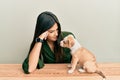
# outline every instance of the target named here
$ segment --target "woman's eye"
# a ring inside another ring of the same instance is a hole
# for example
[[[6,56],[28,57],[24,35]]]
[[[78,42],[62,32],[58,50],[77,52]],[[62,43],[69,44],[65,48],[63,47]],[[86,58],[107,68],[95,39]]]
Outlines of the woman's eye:
[[[49,33],[53,33],[55,31],[49,31]]]
[[[50,33],[53,33],[53,31],[50,31]]]

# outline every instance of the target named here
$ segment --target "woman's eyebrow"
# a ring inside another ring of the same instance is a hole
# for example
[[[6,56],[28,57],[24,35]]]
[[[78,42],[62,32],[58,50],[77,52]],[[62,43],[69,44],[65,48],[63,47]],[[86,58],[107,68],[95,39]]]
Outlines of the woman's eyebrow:
[[[50,31],[54,31],[58,30],[58,28],[54,30],[47,30]]]
[[[50,32],[54,31],[56,30],[47,30]]]
[[[47,30],[50,31],[55,31],[53,30]]]

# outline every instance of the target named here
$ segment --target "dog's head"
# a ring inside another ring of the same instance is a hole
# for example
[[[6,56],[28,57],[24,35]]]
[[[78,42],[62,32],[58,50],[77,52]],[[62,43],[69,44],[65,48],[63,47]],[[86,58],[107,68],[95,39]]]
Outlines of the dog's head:
[[[71,48],[74,44],[75,43],[73,35],[70,35],[66,36],[60,43],[61,48],[62,47]]]

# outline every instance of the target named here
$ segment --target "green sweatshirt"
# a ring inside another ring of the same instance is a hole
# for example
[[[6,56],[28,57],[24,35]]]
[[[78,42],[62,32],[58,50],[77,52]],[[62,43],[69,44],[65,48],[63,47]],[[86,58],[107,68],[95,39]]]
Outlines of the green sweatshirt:
[[[43,68],[45,62],[46,63],[56,63],[55,60],[56,62],[55,57],[55,56],[53,52],[50,48],[46,41],[44,43],[43,41],[42,47],[43,51],[42,49],[42,53],[39,59],[38,64],[36,68],[38,69]],[[71,62],[71,58],[70,49],[66,48],[63,48],[63,50],[65,54],[64,58],[63,59],[64,63],[70,63]],[[29,60],[29,54],[26,59],[24,61],[22,65],[23,71],[27,74],[29,74],[28,70],[29,66],[28,64]],[[70,34],[72,34],[74,36],[71,32],[62,32],[62,36],[64,37]]]

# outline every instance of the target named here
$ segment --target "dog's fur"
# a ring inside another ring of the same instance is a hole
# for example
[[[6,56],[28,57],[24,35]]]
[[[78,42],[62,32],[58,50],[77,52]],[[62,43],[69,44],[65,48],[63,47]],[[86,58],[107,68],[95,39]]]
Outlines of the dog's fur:
[[[72,73],[75,69],[77,65],[77,63],[78,63],[80,67],[79,71],[81,72],[96,73],[97,73],[102,76],[104,80],[105,80],[106,77],[104,75],[99,69],[97,65],[95,56],[88,50],[80,45],[76,39],[71,35],[66,36],[60,43],[60,46],[63,47],[65,47],[70,48],[72,56],[71,65],[70,64],[71,69],[67,72],[70,73]]]

